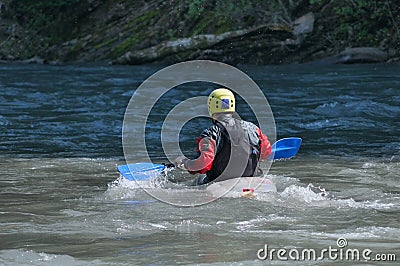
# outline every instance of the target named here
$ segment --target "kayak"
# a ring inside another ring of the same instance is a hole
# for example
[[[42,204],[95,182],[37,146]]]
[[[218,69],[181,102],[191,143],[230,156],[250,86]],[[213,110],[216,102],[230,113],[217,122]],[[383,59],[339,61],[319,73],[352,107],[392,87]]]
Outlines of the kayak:
[[[277,191],[274,183],[270,179],[263,177],[239,177],[216,182],[211,182],[208,184],[201,186],[197,186],[200,189],[204,189],[212,195],[217,196],[223,195],[229,193],[248,198],[255,198],[258,193],[275,192]],[[121,176],[125,179],[136,182],[141,188],[149,188],[153,187],[154,181],[155,179],[159,178],[163,171],[167,169],[169,165],[146,163],[135,163],[133,164],[122,165],[118,166],[118,170]],[[196,189],[196,185],[192,187]]]
[[[213,195],[221,195],[226,193],[230,193],[235,195],[239,195],[241,197],[251,198],[255,198],[257,194],[262,193],[277,192],[276,186],[270,179],[262,177],[240,177],[217,182],[213,182],[206,186],[206,190],[208,191]]]
[[[257,193],[276,192],[276,186],[270,179],[263,177],[239,177],[211,183],[201,186],[196,186],[200,189],[204,189],[214,195],[220,196],[229,193],[239,193],[241,197],[253,198],[256,197]],[[169,168],[173,168],[175,166],[171,164],[156,164],[148,162],[142,162],[130,164],[120,165],[116,168],[121,176],[126,179],[132,181],[136,181],[142,189],[151,186],[151,182],[160,177],[163,172]],[[278,140],[272,147],[273,152],[270,159],[274,160],[287,159],[296,155],[300,147],[302,140],[301,138],[293,137]]]

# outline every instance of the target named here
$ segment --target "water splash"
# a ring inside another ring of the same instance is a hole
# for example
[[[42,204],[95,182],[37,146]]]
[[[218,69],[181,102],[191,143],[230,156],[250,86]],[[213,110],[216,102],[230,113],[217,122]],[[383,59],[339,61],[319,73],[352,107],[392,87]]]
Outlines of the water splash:
[[[307,187],[307,189],[312,191],[317,194],[323,197],[329,196],[328,195],[328,191],[327,193],[326,189],[321,186],[315,187],[317,186],[314,186],[311,182]]]

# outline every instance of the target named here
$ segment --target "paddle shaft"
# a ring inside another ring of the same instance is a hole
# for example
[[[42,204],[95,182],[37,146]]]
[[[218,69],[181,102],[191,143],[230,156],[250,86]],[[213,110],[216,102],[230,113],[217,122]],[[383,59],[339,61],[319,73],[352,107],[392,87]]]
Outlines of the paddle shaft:
[[[121,174],[121,175],[130,180],[139,180],[143,181],[149,179],[149,173],[160,172],[167,168],[173,168],[176,166],[170,163],[166,164],[139,163],[138,163],[123,165],[118,166],[118,170]],[[273,160],[282,159],[286,159],[292,157],[296,155],[301,145],[302,139],[300,138],[290,137],[292,138],[287,138],[281,139],[272,145]]]

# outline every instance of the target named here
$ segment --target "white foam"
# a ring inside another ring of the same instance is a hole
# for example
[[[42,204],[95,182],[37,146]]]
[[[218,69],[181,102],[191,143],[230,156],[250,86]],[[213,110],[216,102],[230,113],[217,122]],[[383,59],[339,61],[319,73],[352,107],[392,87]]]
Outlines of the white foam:
[[[303,187],[295,185],[292,185],[288,187],[282,192],[280,194],[282,197],[291,198],[299,202],[312,203],[310,202],[320,201],[324,201],[328,200],[321,191],[321,193],[315,193],[312,189],[312,185],[306,186],[308,187]]]
[[[13,249],[11,250],[6,250],[0,251],[0,265],[5,265],[10,266],[14,265],[23,266],[35,266],[58,265],[62,266],[83,265],[99,265],[103,264],[102,262],[97,260],[89,262],[78,260],[69,255],[47,254],[49,253],[39,252],[40,253],[30,250]]]
[[[289,205],[320,206],[342,208],[361,208],[365,209],[386,210],[395,208],[399,208],[396,204],[392,203],[386,203],[381,200],[365,201],[356,201],[352,198],[344,199],[338,199],[334,197],[329,197],[328,192],[324,188],[320,187],[314,187],[311,183],[309,186],[305,187],[294,185],[285,188],[283,192],[279,193],[279,200],[283,201]]]
[[[364,227],[358,227],[351,231],[351,232],[347,229],[333,233],[317,232],[312,232],[311,235],[322,236],[332,238],[336,238],[343,237],[347,239],[376,239],[376,238],[380,239],[384,237],[386,240],[391,239],[397,241],[399,237],[400,231],[398,228],[385,227],[373,226],[368,226]]]

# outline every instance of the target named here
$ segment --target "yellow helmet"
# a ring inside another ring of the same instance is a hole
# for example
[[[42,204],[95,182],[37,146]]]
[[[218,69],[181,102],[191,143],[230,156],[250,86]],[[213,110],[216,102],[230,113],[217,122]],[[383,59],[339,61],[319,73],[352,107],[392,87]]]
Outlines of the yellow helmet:
[[[208,111],[211,118],[213,114],[218,113],[235,112],[235,99],[234,94],[229,90],[224,88],[220,88],[211,92],[211,93],[208,98]]]

